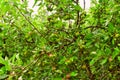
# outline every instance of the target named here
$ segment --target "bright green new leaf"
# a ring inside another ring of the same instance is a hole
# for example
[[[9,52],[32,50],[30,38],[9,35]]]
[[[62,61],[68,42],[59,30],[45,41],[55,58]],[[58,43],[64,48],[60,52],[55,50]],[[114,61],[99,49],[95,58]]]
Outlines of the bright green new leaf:
[[[107,62],[108,58],[105,58],[105,60],[104,58],[100,64],[103,65]]]
[[[114,53],[113,51],[112,55],[113,60],[120,52],[119,48],[117,46],[115,49],[114,47]]]
[[[120,56],[118,56],[118,60],[120,61]]]
[[[74,71],[69,74],[74,77],[78,75],[77,71]]]

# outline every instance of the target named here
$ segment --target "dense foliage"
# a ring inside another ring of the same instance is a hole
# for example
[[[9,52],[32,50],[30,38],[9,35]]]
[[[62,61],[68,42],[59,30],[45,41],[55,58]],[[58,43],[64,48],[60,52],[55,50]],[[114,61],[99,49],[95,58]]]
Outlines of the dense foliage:
[[[11,80],[119,80],[120,78],[120,20],[120,0],[91,0],[91,5],[90,9],[86,11],[84,5],[84,9],[80,7],[80,0],[36,0],[33,6],[39,6],[38,14],[33,14],[34,12],[33,10],[28,8],[28,2],[25,0],[0,0],[0,58],[0,79]]]

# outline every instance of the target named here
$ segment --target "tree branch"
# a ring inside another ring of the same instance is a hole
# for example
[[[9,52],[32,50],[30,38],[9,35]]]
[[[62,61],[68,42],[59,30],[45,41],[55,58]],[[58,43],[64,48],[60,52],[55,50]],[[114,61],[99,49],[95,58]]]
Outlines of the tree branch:
[[[21,9],[20,9],[15,5],[14,5],[17,9],[17,11],[18,9],[20,13],[26,20],[33,28],[35,30],[40,34],[42,34],[40,32],[32,22],[22,13]]]
[[[86,5],[85,7],[86,3],[85,0],[83,0],[84,7],[84,11],[85,9]]]
[[[79,20],[80,16],[79,11],[77,11],[77,19],[76,23],[77,27],[79,24]],[[76,5],[79,5],[79,0],[76,0]]]

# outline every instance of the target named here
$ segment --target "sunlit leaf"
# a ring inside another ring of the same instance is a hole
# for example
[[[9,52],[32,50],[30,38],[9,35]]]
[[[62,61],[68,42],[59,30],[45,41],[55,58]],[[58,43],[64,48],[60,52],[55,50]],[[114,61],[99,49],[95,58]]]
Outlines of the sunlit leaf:
[[[106,57],[105,60],[104,58],[100,64],[103,65],[107,62],[108,59]]]
[[[78,75],[77,71],[74,71],[69,74],[74,77]]]
[[[0,75],[0,79],[4,79],[8,77],[8,75],[4,74],[2,75]]]

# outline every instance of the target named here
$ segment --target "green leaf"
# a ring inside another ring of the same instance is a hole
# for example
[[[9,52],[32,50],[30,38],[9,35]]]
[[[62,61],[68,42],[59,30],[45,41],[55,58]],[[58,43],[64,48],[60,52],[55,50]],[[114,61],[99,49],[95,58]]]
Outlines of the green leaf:
[[[108,57],[111,53],[111,49],[107,48],[105,50],[106,55],[108,55]]]
[[[5,60],[0,56],[0,63],[4,64]]]
[[[90,41],[86,43],[85,46],[88,48],[92,46],[92,41]]]
[[[103,2],[101,1],[103,0],[99,0],[99,3]]]
[[[99,44],[97,43],[96,42],[95,47],[99,48]]]
[[[17,64],[22,64],[22,60],[20,58],[18,53],[16,56],[17,61],[16,59]]]
[[[1,4],[2,13],[5,14],[9,9],[10,11],[10,7],[8,2],[4,1],[1,3]]]
[[[103,65],[107,62],[108,58],[105,58],[105,60],[104,58],[100,64]]]
[[[92,33],[88,33],[87,35],[86,33],[85,39],[89,39],[88,40],[93,38],[93,34]]]
[[[113,59],[118,55],[120,51],[118,47],[117,47],[115,48],[114,49],[114,53],[113,51],[112,57]]]
[[[73,61],[79,59],[75,56],[74,56],[70,58],[70,61]]]
[[[36,7],[34,6],[36,5],[38,0],[33,0],[35,1],[32,7]]]
[[[64,57],[57,63],[61,64],[65,63],[66,57]]]
[[[78,72],[77,74],[77,71],[74,71],[70,73],[70,76],[74,76],[73,77],[77,76]]]
[[[75,10],[79,11],[83,9],[78,5],[76,5],[74,6]]]
[[[4,75],[0,75],[0,80],[3,79],[7,78],[9,76],[6,74],[2,74]]]
[[[96,62],[95,58],[90,61],[90,66],[91,66]]]
[[[16,54],[14,54],[10,59],[10,61],[14,64],[15,64]]]
[[[62,80],[62,78],[60,77],[56,78],[51,79],[53,80]]]
[[[114,24],[113,23],[109,23],[108,28],[109,33],[110,32],[114,32],[115,28],[114,29]]]
[[[116,44],[115,43],[114,37],[112,40],[112,45]]]
[[[120,56],[118,56],[118,60],[120,61]]]

